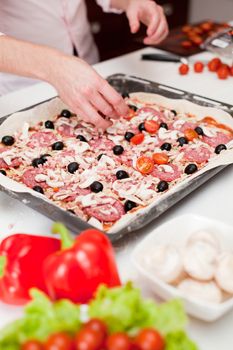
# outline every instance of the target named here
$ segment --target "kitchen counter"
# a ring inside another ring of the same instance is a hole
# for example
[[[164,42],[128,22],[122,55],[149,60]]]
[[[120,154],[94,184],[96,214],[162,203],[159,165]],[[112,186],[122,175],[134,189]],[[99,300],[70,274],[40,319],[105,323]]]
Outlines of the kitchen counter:
[[[159,218],[143,229],[130,235],[115,245],[117,254],[117,258],[123,279],[132,279],[136,278],[135,272],[130,262],[130,253],[135,245],[147,234],[159,225],[176,216],[186,213],[192,213],[220,220],[226,223],[233,225],[232,211],[233,207],[233,166],[228,166],[227,168],[169,210]],[[141,53],[151,52],[156,50],[148,48],[98,64],[94,67],[104,76],[119,73],[131,74],[192,92],[227,103],[232,103],[233,78],[223,81],[217,79],[216,75],[206,71],[202,74],[191,73],[186,76],[180,76],[177,71],[178,63],[172,63],[152,62],[140,60]],[[47,234],[50,230],[52,221],[4,194],[0,192],[0,235],[7,235],[14,232],[25,232]],[[233,311],[214,323],[206,323],[190,318],[189,332],[199,345],[201,350],[229,350],[229,344],[233,344]],[[53,88],[47,84],[41,83],[26,89],[0,97],[0,116],[6,115],[39,102],[43,101],[54,96],[55,92]],[[0,304],[0,327],[21,314],[21,309]],[[194,58],[207,60],[212,54],[204,53],[199,55]]]

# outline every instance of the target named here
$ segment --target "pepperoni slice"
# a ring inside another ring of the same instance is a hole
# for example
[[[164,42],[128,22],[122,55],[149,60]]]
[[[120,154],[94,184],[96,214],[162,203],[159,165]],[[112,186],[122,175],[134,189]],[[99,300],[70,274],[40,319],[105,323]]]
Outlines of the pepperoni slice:
[[[33,133],[30,138],[30,141],[26,145],[32,148],[41,147],[47,147],[57,141],[57,139],[56,135],[52,132],[45,132],[39,131],[34,133]]]
[[[114,222],[120,219],[122,215],[126,214],[125,213],[123,205],[117,200],[114,201],[116,202],[106,204],[102,204],[90,207],[85,208],[85,213],[89,216],[94,217],[100,221],[109,222]]]
[[[170,165],[160,165],[154,168],[154,169],[151,175],[160,179],[160,180],[170,182],[175,180],[179,178],[180,177],[182,172],[179,170],[177,166],[173,164],[168,164]],[[172,172],[165,171],[166,167],[172,168]]]
[[[140,108],[137,112],[137,115],[144,114],[144,113],[148,113],[148,116],[152,116],[154,120],[158,121],[162,122],[160,121],[165,121],[166,119],[163,113],[154,109],[155,108],[149,107],[144,107]]]
[[[38,169],[27,169],[23,174],[21,179],[24,184],[29,187],[32,188],[35,186],[39,185],[40,186],[43,188],[48,188],[48,186],[46,182],[37,182],[35,179],[36,175],[38,175],[40,173]]]
[[[58,133],[63,136],[66,137],[72,137],[76,134],[74,134],[74,129],[71,125],[64,124],[60,125],[57,129]]]
[[[206,147],[204,146],[202,146],[197,149],[193,149],[189,147],[185,148],[184,151],[184,156],[185,160],[192,162],[195,162],[199,164],[203,163],[208,161],[211,155],[211,151]]]
[[[215,147],[219,145],[220,144],[226,144],[232,140],[233,138],[229,135],[223,134],[225,133],[218,132],[216,136],[213,137],[203,136],[203,141],[209,145],[213,147]]]

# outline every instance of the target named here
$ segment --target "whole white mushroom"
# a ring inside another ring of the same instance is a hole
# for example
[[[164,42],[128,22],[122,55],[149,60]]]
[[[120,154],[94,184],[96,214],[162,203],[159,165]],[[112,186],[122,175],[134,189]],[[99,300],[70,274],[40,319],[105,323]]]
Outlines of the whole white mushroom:
[[[217,283],[221,289],[228,293],[233,294],[233,253],[231,252],[225,252],[220,255],[218,261],[215,275],[215,279]]]
[[[146,269],[147,268],[156,276],[163,281],[167,283],[174,283],[182,276],[184,272],[183,268],[182,255],[176,247],[172,245],[157,245],[152,248],[145,254],[143,258]]]
[[[195,298],[199,301],[200,300],[212,303],[221,303],[222,299],[222,293],[220,289],[216,284],[216,283],[212,281],[210,282],[202,282],[194,280],[190,278],[186,279],[184,279],[178,286],[178,288],[185,296],[190,297],[188,296]]]

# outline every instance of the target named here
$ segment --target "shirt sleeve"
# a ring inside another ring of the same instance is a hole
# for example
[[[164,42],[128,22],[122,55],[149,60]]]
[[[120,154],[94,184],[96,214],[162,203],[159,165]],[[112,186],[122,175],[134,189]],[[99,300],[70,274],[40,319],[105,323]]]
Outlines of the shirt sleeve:
[[[116,9],[112,7],[111,6],[111,0],[96,0],[97,4],[101,6],[104,12],[109,12],[121,14],[124,11]]]

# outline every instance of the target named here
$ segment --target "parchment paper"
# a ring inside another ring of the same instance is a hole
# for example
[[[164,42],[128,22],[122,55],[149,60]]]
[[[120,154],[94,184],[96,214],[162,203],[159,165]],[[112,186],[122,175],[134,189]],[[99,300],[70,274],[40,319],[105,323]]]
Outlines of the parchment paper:
[[[203,168],[174,186],[169,190],[158,198],[157,198],[149,205],[136,211],[136,212],[126,214],[111,227],[108,233],[115,233],[134,222],[136,219],[144,215],[154,207],[160,205],[162,206],[163,200],[171,196],[180,191],[190,183],[197,177],[211,169],[221,166],[228,165],[233,163],[233,142],[228,144],[228,150],[223,152],[215,157]],[[133,93],[129,96],[145,102],[155,104],[172,109],[174,109],[179,113],[187,113],[195,115],[198,121],[199,120],[206,116],[213,116],[219,123],[223,123],[229,126],[233,129],[233,119],[231,115],[221,109],[200,106],[191,102],[184,100],[169,99],[160,95],[145,93]],[[29,110],[13,114],[4,121],[0,127],[0,138],[7,134],[11,135],[15,132],[21,129],[24,123],[27,122],[31,125],[37,124],[39,121],[43,121],[51,119],[63,109],[68,107],[58,98],[55,99],[37,106]],[[44,196],[34,191],[22,184],[18,183],[10,178],[0,174],[0,185],[11,191],[29,193],[35,197],[39,197],[54,205],[56,204]]]

